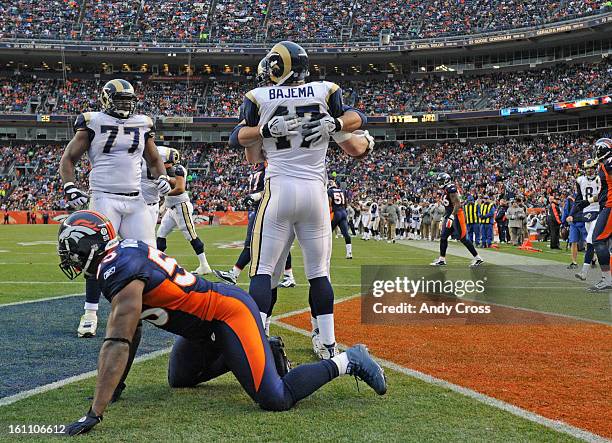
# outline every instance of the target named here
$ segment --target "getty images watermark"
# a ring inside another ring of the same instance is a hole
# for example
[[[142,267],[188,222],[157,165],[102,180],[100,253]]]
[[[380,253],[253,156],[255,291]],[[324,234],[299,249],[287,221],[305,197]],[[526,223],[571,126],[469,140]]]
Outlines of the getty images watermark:
[[[610,321],[612,297],[607,294],[590,297],[585,304],[585,289],[583,283],[570,280],[557,266],[541,267],[516,265],[510,266],[485,265],[471,270],[464,264],[450,265],[445,267],[417,266],[361,266],[361,319],[364,324],[383,324],[394,325],[419,323],[450,324],[555,324],[585,320]]]
[[[362,271],[362,319],[363,323],[384,324],[397,324],[432,321],[436,322],[463,319],[469,317],[491,315],[492,305],[478,301],[486,296],[488,279],[484,272],[471,271],[464,269],[435,268],[420,266],[363,266]]]
[[[454,314],[491,314],[491,305],[478,305],[462,302],[456,299],[452,299],[447,302],[435,300],[430,296],[454,297],[459,299],[466,296],[471,297],[484,294],[485,290],[486,276],[481,279],[457,279],[459,280],[421,277],[416,279],[405,276],[397,276],[393,279],[377,279],[371,282],[371,296],[379,301],[372,300],[372,313],[377,314],[441,314],[447,316]],[[398,299],[407,300],[396,303]]]

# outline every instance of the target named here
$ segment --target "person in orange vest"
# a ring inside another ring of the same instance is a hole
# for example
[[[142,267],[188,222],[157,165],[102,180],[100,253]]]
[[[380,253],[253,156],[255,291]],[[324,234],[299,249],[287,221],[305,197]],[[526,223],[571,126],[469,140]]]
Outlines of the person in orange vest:
[[[547,222],[549,227],[550,233],[550,249],[560,249],[559,243],[560,233],[560,228],[562,223],[561,216],[561,211],[559,207],[557,196],[554,194],[549,195],[549,204],[547,207]]]

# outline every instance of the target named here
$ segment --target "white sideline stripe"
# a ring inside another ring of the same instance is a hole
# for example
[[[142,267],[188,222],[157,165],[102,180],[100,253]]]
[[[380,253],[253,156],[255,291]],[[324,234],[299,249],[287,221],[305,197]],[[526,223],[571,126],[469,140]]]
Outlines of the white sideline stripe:
[[[386,367],[390,369],[418,379],[427,383],[435,385],[455,392],[473,399],[492,407],[494,407],[519,417],[554,430],[588,442],[607,442],[611,441],[603,437],[565,423],[561,421],[553,420],[519,407],[495,398],[486,395],[473,390],[432,376],[419,371],[402,366],[387,360],[376,357],[376,360]],[[310,332],[279,321],[273,316],[272,323],[279,327],[310,337]],[[349,348],[345,345],[338,342],[338,346],[343,349]],[[305,310],[299,310],[295,313],[303,313]],[[283,318],[288,315],[284,315],[278,318]]]
[[[36,299],[17,302],[13,302],[4,304],[0,304],[0,308],[10,306],[20,305],[25,304],[41,302],[54,300],[67,298],[79,296],[83,296],[86,294],[82,293],[75,293],[73,294],[69,294],[51,297]]]
[[[14,395],[0,399],[0,407],[9,405],[32,396],[56,389],[72,383],[86,379],[97,375],[97,370],[87,372],[64,379],[26,391],[24,391]],[[142,362],[156,358],[170,352],[171,346],[163,349],[149,353],[143,355],[135,358],[134,362]]]

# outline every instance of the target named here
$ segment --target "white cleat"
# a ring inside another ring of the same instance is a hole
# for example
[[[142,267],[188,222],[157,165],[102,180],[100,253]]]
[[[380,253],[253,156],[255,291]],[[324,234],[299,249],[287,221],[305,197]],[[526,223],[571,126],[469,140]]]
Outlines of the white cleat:
[[[430,263],[430,266],[446,266],[446,261],[439,258]]]
[[[77,336],[80,338],[91,338],[96,336],[97,324],[97,315],[94,313],[86,313],[81,316],[79,325],[77,331]]]
[[[346,259],[353,259],[352,253],[347,253],[346,255]]]
[[[294,278],[295,277],[285,275],[283,279],[279,284],[280,287],[285,288],[289,288],[294,287],[296,286],[296,282]]]
[[[480,258],[476,258],[474,259],[473,259],[469,266],[471,268],[475,268],[479,266],[485,262]]]
[[[222,280],[226,283],[231,285],[235,285],[237,281],[237,279],[234,273],[230,271],[227,271],[213,270],[213,272],[218,278]]]
[[[323,345],[320,340],[319,331],[318,329],[314,329],[311,333],[312,347],[313,351],[316,356],[319,356],[323,349]]]
[[[212,270],[209,265],[204,266],[200,265],[197,269],[192,272],[192,274],[201,275],[206,275],[211,273],[213,271]]]

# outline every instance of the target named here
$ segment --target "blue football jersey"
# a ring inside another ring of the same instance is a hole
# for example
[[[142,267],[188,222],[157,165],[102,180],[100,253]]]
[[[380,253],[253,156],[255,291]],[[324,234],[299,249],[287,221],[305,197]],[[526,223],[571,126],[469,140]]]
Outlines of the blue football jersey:
[[[209,338],[211,322],[218,317],[217,306],[224,292],[228,292],[228,288],[220,288],[221,284],[209,282],[186,271],[172,258],[143,242],[129,239],[121,242],[108,252],[98,268],[97,277],[102,293],[109,301],[127,285],[134,280],[142,280],[145,284],[143,293],[141,318],[165,330],[187,338],[198,339]]]

